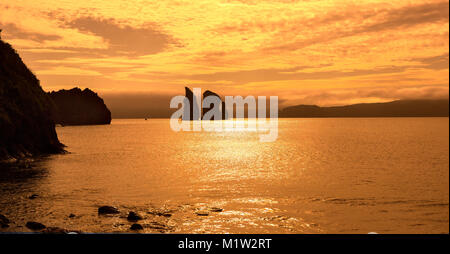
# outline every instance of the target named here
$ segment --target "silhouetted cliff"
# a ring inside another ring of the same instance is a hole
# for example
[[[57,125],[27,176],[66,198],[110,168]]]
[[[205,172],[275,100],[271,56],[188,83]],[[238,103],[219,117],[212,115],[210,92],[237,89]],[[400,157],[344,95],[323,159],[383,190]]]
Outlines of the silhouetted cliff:
[[[217,94],[211,91],[207,90],[203,93],[202,98],[197,98],[189,87],[185,87],[185,96],[188,103],[189,101],[189,107],[184,109],[183,116],[183,120],[194,120],[192,119],[198,120],[203,119],[204,115],[212,108],[198,108],[203,104],[201,104],[206,97],[212,96],[216,97],[221,101],[222,109],[224,109],[225,110],[220,110],[221,118],[222,119],[214,119],[214,117],[213,116],[211,120],[218,120],[227,119],[228,115],[225,106],[225,102],[221,100],[220,96]]]
[[[91,125],[110,124],[111,120],[111,113],[105,104],[102,98],[101,98],[94,92],[89,89],[82,90],[79,88],[74,88],[70,90],[62,90],[49,93],[50,97],[56,105],[55,118],[55,123],[63,125]]]
[[[0,40],[0,160],[8,159],[12,157],[17,158],[48,153],[57,153],[63,151],[63,145],[59,142],[51,115],[53,104],[49,97],[42,89],[36,76],[28,69],[14,49],[8,44]]]
[[[199,103],[199,98],[196,98],[191,89],[187,87],[185,87],[185,96],[189,103],[189,108],[185,108],[183,114],[183,120],[198,120],[200,117],[200,110],[197,103]]]
[[[212,91],[206,90],[203,94],[203,100],[207,97],[212,96],[216,97],[221,101],[221,105],[222,107],[220,111],[221,115],[221,119],[214,119],[214,117],[211,118],[211,120],[226,120],[228,117],[227,110],[226,112],[225,102],[221,100],[220,96]],[[211,108],[203,108],[202,116],[202,120],[204,116]]]
[[[449,117],[449,99],[443,99],[441,100],[401,100],[384,103],[377,103],[357,104],[344,106],[328,107],[321,107],[313,105],[298,105],[285,108],[279,112],[279,117],[300,117],[298,118],[305,117]]]

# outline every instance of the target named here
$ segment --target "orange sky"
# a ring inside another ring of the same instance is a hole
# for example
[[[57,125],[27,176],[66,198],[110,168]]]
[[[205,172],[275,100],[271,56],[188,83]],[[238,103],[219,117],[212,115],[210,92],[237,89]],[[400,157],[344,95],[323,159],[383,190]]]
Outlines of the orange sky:
[[[208,88],[222,95],[279,95],[282,105],[301,104],[335,105],[360,102],[385,101],[408,98],[433,98],[448,97],[449,79],[449,1],[402,1],[362,0],[358,1],[286,0],[226,0],[102,1],[0,0],[0,26],[3,30],[2,38],[14,46],[27,64],[38,77],[45,91],[77,86],[91,88],[106,97],[124,93],[128,96],[148,94],[158,96],[182,94],[185,86]]]

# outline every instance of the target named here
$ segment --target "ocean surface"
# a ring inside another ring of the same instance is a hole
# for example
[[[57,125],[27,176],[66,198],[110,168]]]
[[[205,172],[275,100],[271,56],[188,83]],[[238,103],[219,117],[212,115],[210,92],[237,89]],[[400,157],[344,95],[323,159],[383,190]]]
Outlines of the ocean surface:
[[[41,158],[20,167],[3,167],[0,171],[0,212],[12,221],[9,228],[4,228],[0,231],[30,232],[24,225],[29,221],[36,221],[49,226],[88,232],[116,232],[129,233],[131,223],[126,218],[129,211],[135,211],[144,218],[139,222],[144,228],[145,233],[422,233],[449,233],[449,118],[330,118],[326,119],[280,119],[277,142],[260,143],[257,130],[244,130],[217,132],[175,132],[170,129],[168,119],[113,120],[110,126],[79,126],[57,127],[57,133],[69,153]],[[117,215],[98,215],[97,208],[104,205],[116,206],[121,212]],[[36,199],[28,198],[37,193]]]

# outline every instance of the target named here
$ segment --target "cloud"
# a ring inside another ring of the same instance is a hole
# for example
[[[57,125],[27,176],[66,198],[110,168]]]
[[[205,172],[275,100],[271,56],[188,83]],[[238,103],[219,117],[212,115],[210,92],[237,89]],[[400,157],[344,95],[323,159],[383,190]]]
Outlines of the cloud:
[[[416,61],[422,63],[424,68],[432,69],[434,70],[438,70],[449,69],[449,54],[448,52],[446,53],[438,56],[419,58],[412,58],[411,61]]]
[[[161,52],[172,46],[179,46],[180,44],[171,36],[163,32],[154,25],[152,24],[147,24],[140,28],[132,27],[128,25],[119,23],[117,20],[111,19],[105,19],[90,17],[81,17],[63,24],[69,28],[77,29],[83,33],[88,33],[103,38],[108,44],[108,49],[104,50],[105,53],[116,55],[135,55],[133,56],[155,54]]]
[[[314,68],[311,66],[298,66],[298,67],[279,69],[275,68],[271,69],[261,69],[238,71],[222,72],[218,72],[206,74],[200,74],[187,76],[184,78],[200,81],[230,81],[236,83],[243,84],[253,82],[281,81],[288,80],[297,80],[320,79],[328,79],[344,77],[348,77],[370,75],[379,74],[396,73],[405,71],[408,68],[401,66],[390,66],[371,69],[357,69],[346,71],[339,71],[335,70],[329,71],[300,71],[305,69]],[[320,68],[324,66],[316,66]]]
[[[216,34],[240,33],[245,34],[268,33],[273,33],[273,41],[266,42],[267,44],[262,44],[263,50],[268,51],[281,51],[285,50],[290,51],[301,49],[308,46],[316,44],[329,42],[338,39],[371,33],[400,29],[404,30],[410,27],[423,24],[438,23],[444,24],[449,22],[449,1],[444,1],[440,2],[427,3],[412,5],[408,5],[395,8],[382,7],[374,8],[368,8],[361,3],[361,5],[345,6],[336,6],[340,9],[323,13],[319,13],[310,18],[303,16],[294,19],[285,17],[277,20],[265,19],[253,20],[242,20],[224,24],[213,29]]]
[[[14,24],[10,23],[0,23],[0,27],[4,32],[6,36],[5,37],[5,38],[12,39],[23,39],[43,43],[41,42],[49,41],[53,41],[61,39],[61,36],[53,34],[46,34],[29,31],[27,31],[23,29],[21,29]]]
[[[323,18],[319,23],[325,23],[341,21],[342,22],[346,20],[351,21],[353,16],[360,18],[348,24],[325,31],[317,36],[313,36],[309,38],[298,40],[294,42],[284,43],[280,45],[266,47],[265,50],[297,50],[318,43],[323,43],[342,38],[365,34],[397,29],[405,29],[409,27],[421,24],[440,22],[442,23],[449,22],[449,1],[409,6],[391,10],[372,10],[360,13],[352,13],[333,15]],[[292,33],[299,32],[297,27],[293,29]],[[313,21],[311,25],[315,25]]]

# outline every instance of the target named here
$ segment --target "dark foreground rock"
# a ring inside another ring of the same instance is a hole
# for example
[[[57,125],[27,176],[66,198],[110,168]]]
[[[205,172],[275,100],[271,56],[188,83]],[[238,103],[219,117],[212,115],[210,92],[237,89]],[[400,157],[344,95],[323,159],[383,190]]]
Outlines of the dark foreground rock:
[[[42,89],[39,81],[33,73],[29,70],[15,50],[11,46],[0,39],[0,161],[14,161],[13,158],[17,159],[42,154],[59,153],[63,151],[63,146],[58,140],[52,115],[55,106],[49,97]]]
[[[30,221],[26,223],[26,227],[32,230],[39,231],[37,230],[42,230],[46,228],[46,226],[38,222]]]
[[[127,217],[127,220],[132,221],[136,221],[144,219],[139,215],[136,213],[132,211],[130,212],[129,213]]]
[[[42,233],[47,234],[66,234],[70,232],[71,231],[62,228],[56,227],[49,227],[45,228],[42,232]]]
[[[39,196],[36,194],[33,194],[27,198],[31,199],[35,199]]]
[[[56,106],[56,110],[54,114],[54,120],[57,124],[66,125],[94,125],[111,124],[111,113],[105,104],[102,98],[99,97],[98,94],[88,89],[81,90],[80,88],[74,88],[70,90],[62,90],[49,93],[50,98],[52,99]]]
[[[114,207],[110,206],[103,206],[98,208],[98,214],[116,214],[120,213],[118,209]]]
[[[132,230],[137,230],[135,231],[139,230],[143,230],[143,226],[139,224],[134,224],[129,228]]]
[[[0,226],[1,228],[5,228],[9,227],[10,220],[5,216],[1,214],[0,215]]]

